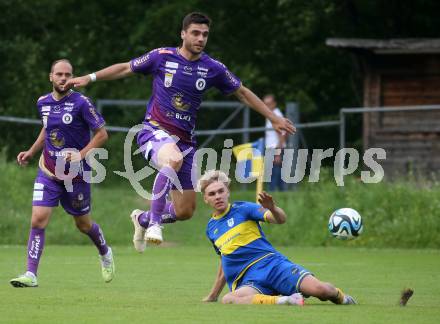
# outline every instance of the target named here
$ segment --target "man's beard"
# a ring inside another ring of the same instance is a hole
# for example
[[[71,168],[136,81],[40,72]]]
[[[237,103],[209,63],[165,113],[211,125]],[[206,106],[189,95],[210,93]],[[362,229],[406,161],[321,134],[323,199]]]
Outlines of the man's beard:
[[[62,95],[66,94],[69,90],[69,89],[62,90],[59,86],[54,85],[54,89],[58,94]]]
[[[205,47],[200,47],[200,50],[196,50],[195,47],[196,46],[192,46],[190,45],[186,47],[187,50],[193,54],[196,55],[201,54],[204,48]]]

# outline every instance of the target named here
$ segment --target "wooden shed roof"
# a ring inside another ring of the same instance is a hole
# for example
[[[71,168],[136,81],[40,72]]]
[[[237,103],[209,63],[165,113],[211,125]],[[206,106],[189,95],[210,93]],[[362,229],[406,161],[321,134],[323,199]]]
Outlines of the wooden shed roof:
[[[351,50],[360,50],[372,52],[378,54],[415,54],[436,53],[440,53],[440,38],[413,38],[391,39],[368,39],[346,38],[328,38],[326,41],[326,45],[338,48],[343,48]]]

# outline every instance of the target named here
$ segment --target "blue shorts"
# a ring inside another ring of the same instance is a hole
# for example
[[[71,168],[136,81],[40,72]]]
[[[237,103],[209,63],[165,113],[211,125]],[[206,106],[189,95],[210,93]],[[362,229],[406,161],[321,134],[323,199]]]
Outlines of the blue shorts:
[[[262,294],[269,295],[283,295],[287,296],[299,292],[299,288],[302,281],[307,275],[311,275],[310,272],[301,266],[293,263],[281,254],[273,254],[261,260],[250,267],[239,281],[236,289],[246,286],[252,287],[257,290]]]

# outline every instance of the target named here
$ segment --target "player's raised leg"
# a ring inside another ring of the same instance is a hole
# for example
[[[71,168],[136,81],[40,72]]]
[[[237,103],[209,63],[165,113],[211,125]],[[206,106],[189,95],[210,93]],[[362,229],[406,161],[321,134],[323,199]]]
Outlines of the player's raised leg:
[[[261,294],[259,291],[252,287],[248,286],[244,286],[232,292],[226,294],[222,299],[222,303],[227,304],[255,304],[278,305],[297,305],[301,306],[304,305],[304,299],[300,293],[296,293],[289,296],[274,296]]]
[[[173,184],[178,183],[177,173],[181,168],[183,161],[183,155],[175,143],[169,143],[169,142],[162,145],[158,151],[157,156],[155,159],[159,169],[153,185],[151,206],[150,211],[150,220],[145,235],[145,239],[148,243],[159,244],[163,242],[161,225],[162,223],[162,216],[164,213],[167,201],[166,198]]]
[[[178,220],[186,220],[192,217],[195,207],[195,198],[194,185],[192,180],[195,149],[193,145],[189,143],[182,143],[174,137],[171,137],[167,132],[156,128],[150,124],[146,124],[144,128],[138,134],[138,144],[143,152],[146,159],[159,171],[155,179],[152,192],[152,199],[150,203],[150,208],[148,211],[134,210],[130,216],[134,226],[134,230],[133,241],[135,248],[138,252],[143,252],[146,246],[145,242],[156,244],[162,243],[162,229],[161,224],[166,223],[172,223]],[[171,193],[172,202],[167,201],[168,193]]]
[[[340,289],[335,287],[330,283],[322,282],[313,276],[308,274],[302,281],[300,285],[300,292],[307,296],[312,296],[318,298],[323,301],[328,300],[336,304],[342,304],[346,305],[351,304],[357,304],[353,297],[345,294]]]
[[[191,218],[194,212],[196,205],[196,194],[194,190],[184,190],[181,192],[178,190],[172,190],[170,191],[172,202],[166,201],[164,209],[161,216],[161,223],[163,224],[176,222],[176,220],[186,220]],[[145,241],[148,241],[146,234],[146,230],[149,226],[152,214],[151,210],[147,211],[136,209],[134,209],[130,216],[134,226],[133,244],[137,252],[143,252],[146,246]]]
[[[79,216],[75,216],[74,219],[76,226],[80,231],[88,236],[94,244],[98,250],[100,256],[102,276],[105,282],[110,282],[114,277],[115,267],[111,248],[107,244],[104,235],[100,227],[97,223],[93,222],[89,214]]]
[[[28,240],[27,253],[27,272],[9,281],[15,287],[38,287],[37,277],[37,273],[41,256],[44,248],[45,240],[45,228],[49,222],[52,211],[52,207],[40,206],[33,206],[32,211],[31,227]]]

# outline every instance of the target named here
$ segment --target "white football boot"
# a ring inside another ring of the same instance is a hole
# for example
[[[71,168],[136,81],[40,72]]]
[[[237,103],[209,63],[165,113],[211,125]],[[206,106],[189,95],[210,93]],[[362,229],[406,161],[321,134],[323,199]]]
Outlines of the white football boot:
[[[130,217],[134,226],[133,244],[136,251],[141,253],[145,251],[146,245],[144,237],[145,235],[146,229],[139,224],[138,218],[144,211],[138,209],[134,209],[131,214]]]
[[[162,231],[162,226],[159,224],[151,224],[147,229],[145,233],[145,241],[149,244],[159,245],[163,242]]]

